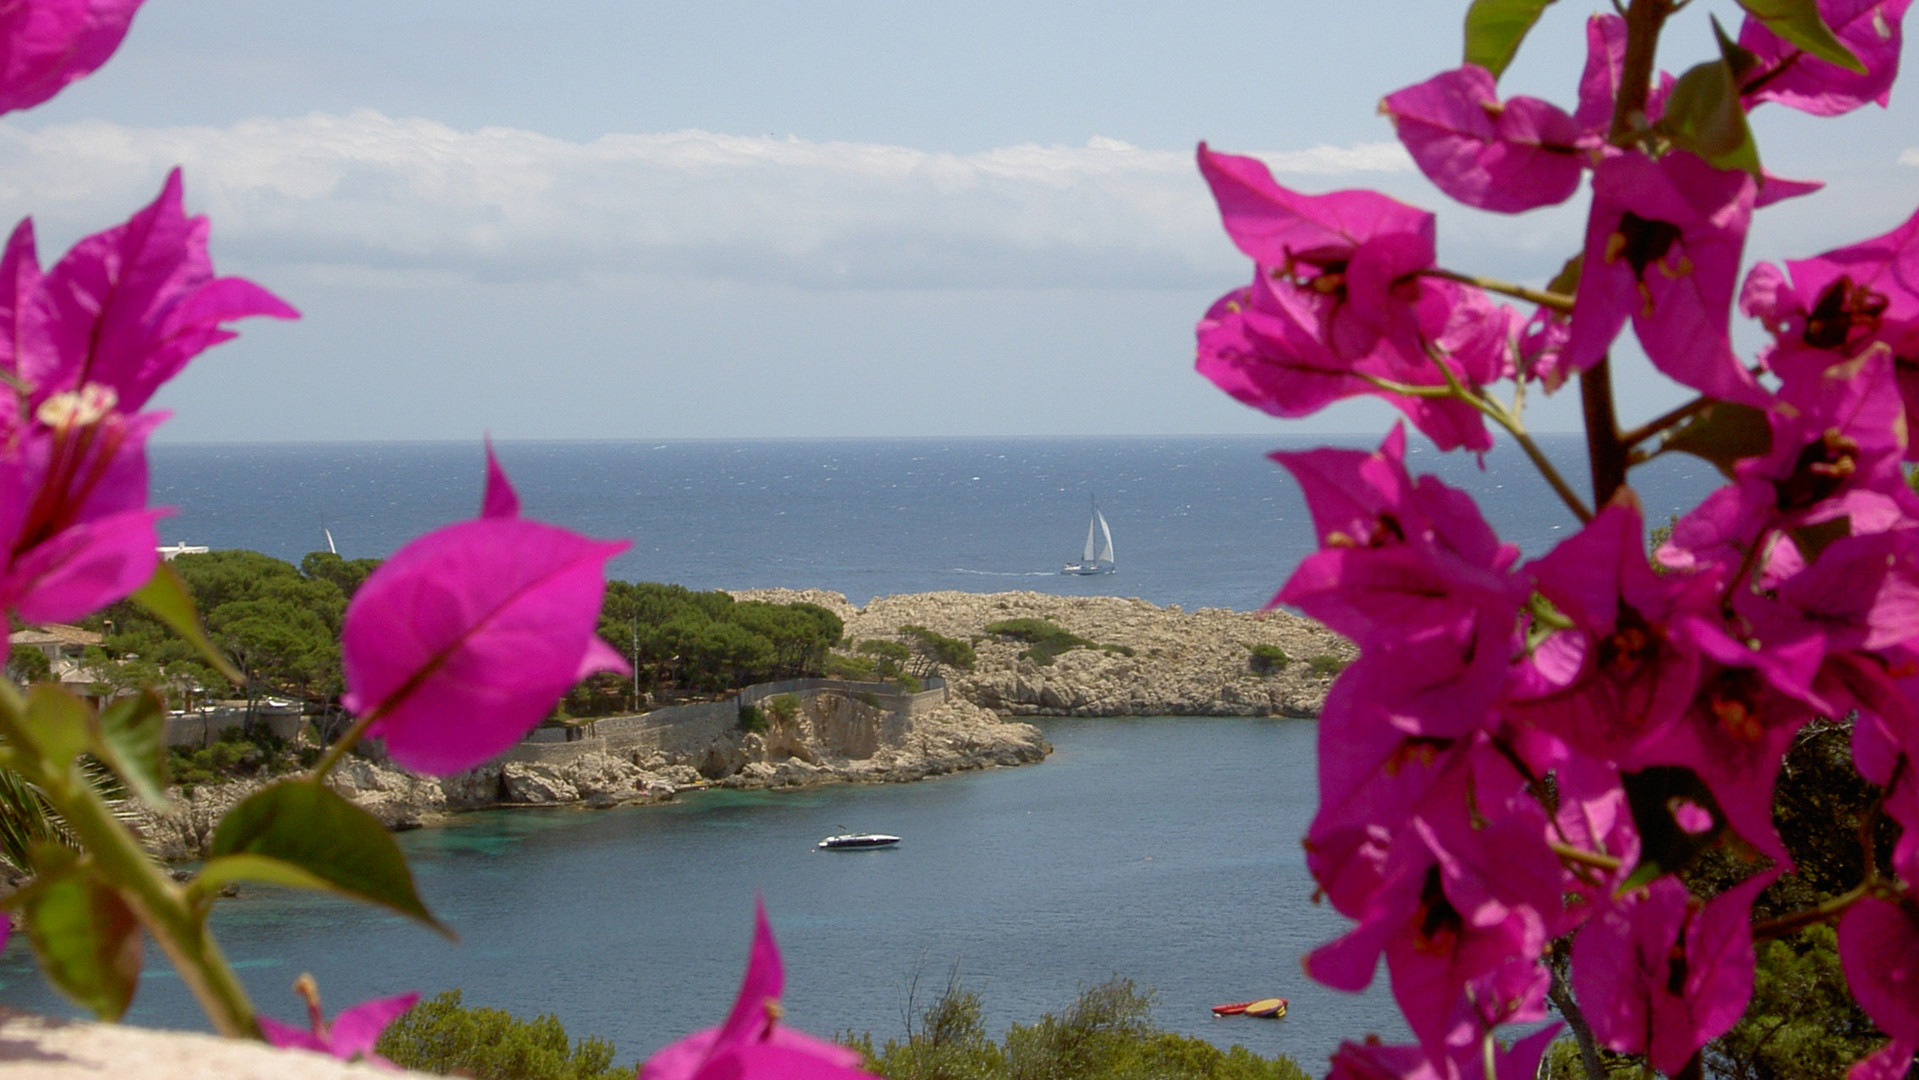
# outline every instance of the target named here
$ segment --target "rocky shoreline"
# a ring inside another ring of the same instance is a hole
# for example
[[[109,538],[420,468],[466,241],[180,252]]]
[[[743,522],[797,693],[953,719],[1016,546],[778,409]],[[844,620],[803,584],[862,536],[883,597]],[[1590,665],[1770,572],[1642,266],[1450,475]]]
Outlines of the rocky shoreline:
[[[837,693],[809,698],[798,716],[758,732],[732,731],[694,752],[582,753],[564,762],[505,761],[439,780],[357,758],[341,763],[328,783],[393,829],[418,828],[466,811],[513,806],[609,807],[664,802],[685,791],[709,787],[776,788],[843,782],[904,782],[961,771],[1039,762],[1052,750],[1035,727],[1006,717],[1190,715],[1311,717],[1317,715],[1333,676],[1355,654],[1350,644],[1313,622],[1282,612],[1257,615],[1220,609],[1184,610],[1114,597],[1066,597],[1027,592],[984,594],[942,592],[881,597],[857,609],[840,593],[761,588],[734,593],[742,599],[816,603],[842,616],[849,640],[899,639],[901,627],[916,625],[973,644],[977,658],[972,671],[947,673],[949,700],[922,714],[907,716]],[[137,822],[151,849],[168,860],[201,858],[222,813],[269,781],[246,779],[172,792],[177,808],[165,816],[145,814]],[[989,624],[1014,619],[1045,619],[1089,642],[1041,663],[1026,655],[1025,644],[985,632]]]
[[[920,716],[902,719],[842,697],[810,705],[788,725],[763,732],[737,732],[696,756],[653,753],[635,759],[591,751],[562,763],[508,761],[440,779],[354,757],[339,763],[327,783],[395,831],[437,824],[463,812],[517,806],[573,806],[596,809],[665,802],[685,791],[707,788],[782,788],[846,782],[902,782],[963,771],[1040,762],[1052,749],[1033,725],[1010,721],[964,701],[952,700]],[[276,778],[248,778],[169,791],[175,808],[163,816],[141,809],[134,821],[146,845],[159,857],[172,861],[203,858],[224,812]]]

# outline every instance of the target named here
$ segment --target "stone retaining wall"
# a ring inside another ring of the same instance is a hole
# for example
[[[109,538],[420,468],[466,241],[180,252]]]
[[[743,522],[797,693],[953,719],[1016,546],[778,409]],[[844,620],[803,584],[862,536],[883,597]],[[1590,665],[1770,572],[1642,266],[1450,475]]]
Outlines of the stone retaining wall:
[[[759,703],[782,694],[791,694],[805,701],[827,694],[854,698],[870,693],[880,707],[903,719],[926,715],[948,699],[944,680],[935,678],[924,681],[928,688],[916,694],[904,694],[896,684],[855,682],[827,679],[800,679],[756,685],[744,689],[736,697],[722,701],[663,707],[643,714],[609,717],[591,721],[579,729],[581,736],[565,741],[528,740],[515,745],[497,761],[564,766],[594,752],[630,759],[656,753],[671,755],[697,753],[717,742],[737,726],[740,705]]]

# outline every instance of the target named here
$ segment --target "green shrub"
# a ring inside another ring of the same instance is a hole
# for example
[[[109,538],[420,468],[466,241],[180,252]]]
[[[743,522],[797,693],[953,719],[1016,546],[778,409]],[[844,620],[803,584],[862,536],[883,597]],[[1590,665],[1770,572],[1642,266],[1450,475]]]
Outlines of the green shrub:
[[[801,706],[801,700],[794,694],[787,693],[774,696],[767,701],[766,714],[775,724],[784,725],[791,723],[799,714]]]
[[[1337,675],[1348,666],[1349,661],[1335,656],[1322,654],[1309,657],[1306,662],[1311,672],[1315,675],[1325,677]]]
[[[1250,647],[1249,667],[1255,672],[1261,675],[1268,675],[1284,669],[1291,661],[1282,648],[1271,644],[1261,643]]]
[[[1096,647],[1094,642],[1075,635],[1047,619],[1039,618],[1019,618],[991,623],[983,628],[987,633],[1025,643],[1029,646],[1020,654],[1041,666],[1050,666],[1058,655],[1076,648]]]
[[[825,665],[825,673],[828,677],[856,681],[872,681],[876,676],[876,663],[873,658],[864,656],[849,656],[841,654],[832,654],[827,659]]]
[[[405,1068],[436,1074],[465,1076],[480,1080],[631,1080],[634,1068],[612,1068],[613,1045],[593,1036],[572,1044],[559,1020],[547,1014],[527,1022],[499,1009],[462,1007],[460,990],[450,990],[415,1006],[387,1028],[376,1044],[376,1052]]]
[[[981,1019],[980,997],[951,980],[941,996],[919,1016],[919,1024],[904,1041],[890,1040],[875,1053],[870,1034],[845,1040],[865,1055],[868,1069],[889,1080],[1307,1080],[1307,1073],[1286,1057],[1262,1058],[1239,1046],[1225,1052],[1203,1040],[1160,1030],[1150,1024],[1151,994],[1137,990],[1130,980],[1117,978],[1084,991],[1064,1015],[1044,1015],[1035,1025],[1013,1025],[1000,1045],[987,1038]]]
[[[1136,650],[1128,646],[1120,644],[1101,644],[1099,649],[1106,652],[1128,657],[1132,657],[1136,655]]]
[[[769,726],[765,712],[755,705],[750,703],[744,703],[739,706],[738,717],[738,728],[743,731],[753,733],[765,732]]]
[[[899,633],[928,665],[964,671],[972,671],[977,661],[976,651],[971,643],[942,635],[923,626],[908,624],[899,627]]]

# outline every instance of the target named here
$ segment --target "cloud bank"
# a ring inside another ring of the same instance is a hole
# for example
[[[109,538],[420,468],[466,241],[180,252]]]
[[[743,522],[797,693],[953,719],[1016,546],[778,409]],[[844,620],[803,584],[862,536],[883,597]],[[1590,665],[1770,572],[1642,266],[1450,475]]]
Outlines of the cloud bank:
[[[254,264],[273,263],[503,280],[688,276],[822,288],[1083,287],[1158,287],[1225,283],[1245,272],[1223,235],[1189,153],[1143,149],[1100,137],[1079,146],[1018,145],[962,155],[887,145],[730,136],[694,130],[662,134],[611,134],[583,144],[507,127],[460,131],[434,121],[356,113],[253,120],[226,127],[135,128],[97,121],[29,128],[0,123],[0,209],[34,214],[46,233],[69,236],[115,222],[152,196],[166,167],[185,166],[190,204],[213,216],[216,251]],[[1405,152],[1392,142],[1263,155],[1283,178],[1316,189],[1416,178]]]

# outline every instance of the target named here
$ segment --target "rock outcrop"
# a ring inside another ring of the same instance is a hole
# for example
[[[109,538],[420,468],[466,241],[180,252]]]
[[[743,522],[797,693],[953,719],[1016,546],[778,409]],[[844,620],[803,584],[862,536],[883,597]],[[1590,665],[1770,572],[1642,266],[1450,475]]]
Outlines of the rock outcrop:
[[[1009,715],[1104,716],[1143,715],[1316,715],[1336,670],[1357,655],[1350,643],[1316,623],[1282,611],[1254,614],[1206,607],[1190,613],[1136,599],[1058,596],[1029,592],[986,594],[939,592],[881,597],[858,609],[838,593],[765,589],[734,592],[736,598],[819,604],[840,615],[852,639],[896,639],[902,625],[918,625],[974,644],[978,659],[973,672],[948,672],[950,689],[974,704]],[[1027,645],[985,633],[988,624],[1020,618],[1044,618],[1097,646],[1067,651],[1046,665],[1021,656]],[[1288,662],[1264,674],[1252,662],[1254,645],[1280,649]]]
[[[505,805],[574,805],[597,808],[668,801],[681,791],[715,785],[731,787],[790,787],[825,783],[907,781],[959,771],[1041,761],[1051,748],[1032,725],[1002,720],[990,711],[956,698],[920,715],[908,716],[830,691],[808,696],[798,714],[761,732],[734,731],[698,750],[670,756],[656,751],[630,758],[590,751],[563,761],[506,761],[446,778],[427,777],[355,757],[340,762],[327,783],[392,829],[408,829],[434,823],[455,812]],[[164,816],[141,810],[135,822],[149,848],[164,859],[203,858],[224,812],[271,781],[262,777],[171,791],[176,808]]]

